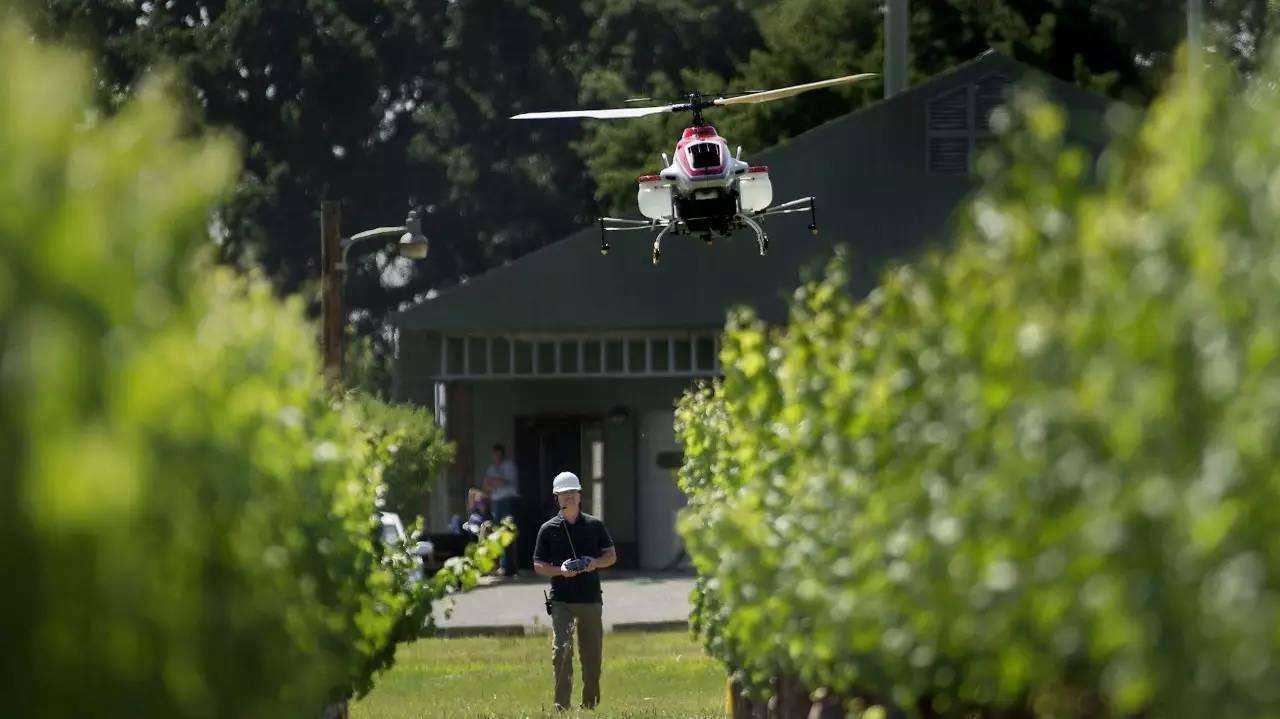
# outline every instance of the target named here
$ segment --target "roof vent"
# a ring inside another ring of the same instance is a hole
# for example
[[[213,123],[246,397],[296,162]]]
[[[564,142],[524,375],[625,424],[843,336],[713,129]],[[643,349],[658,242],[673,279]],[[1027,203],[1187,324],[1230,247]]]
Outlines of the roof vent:
[[[991,139],[990,117],[994,110],[1007,101],[1011,84],[1010,78],[994,74],[985,76],[974,83],[951,89],[930,100],[927,106],[927,141],[926,156],[928,173],[943,175],[961,175],[970,172],[972,159],[977,147]]]
[[[940,96],[931,101],[928,106],[928,126],[930,131],[963,131],[968,129],[969,97],[968,87],[961,87]]]
[[[974,87],[975,130],[980,133],[991,133],[990,118],[993,111],[1007,101],[1012,82],[1008,78],[1000,75],[989,75],[979,80]]]

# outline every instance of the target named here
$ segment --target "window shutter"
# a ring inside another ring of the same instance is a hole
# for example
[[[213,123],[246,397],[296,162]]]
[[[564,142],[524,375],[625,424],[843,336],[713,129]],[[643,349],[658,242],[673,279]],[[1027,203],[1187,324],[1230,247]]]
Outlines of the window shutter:
[[[931,174],[959,175],[971,172],[971,157],[991,138],[990,117],[992,112],[1007,101],[1011,84],[1010,79],[1002,75],[992,74],[983,77],[973,84],[956,88],[935,97],[927,104],[927,167]]]
[[[970,95],[968,86],[961,87],[941,95],[930,101],[927,108],[928,119],[927,162],[928,172],[935,174],[966,174],[969,169]]]
[[[967,137],[931,137],[928,144],[928,165],[930,173],[941,174],[964,174],[968,172],[969,141]]]
[[[990,116],[993,111],[1008,100],[1008,94],[1011,83],[1008,78],[998,75],[989,75],[976,82],[974,107],[975,111],[974,124],[975,130],[979,133],[990,133]]]
[[[969,129],[968,122],[968,87],[962,87],[940,96],[930,102],[928,108],[928,128],[931,132],[938,131],[964,131]]]

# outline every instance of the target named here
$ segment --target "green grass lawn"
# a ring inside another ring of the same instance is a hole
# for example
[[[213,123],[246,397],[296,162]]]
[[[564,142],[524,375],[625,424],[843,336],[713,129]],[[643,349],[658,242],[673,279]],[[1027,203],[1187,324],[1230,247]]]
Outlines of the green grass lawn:
[[[394,667],[378,679],[370,695],[352,705],[352,719],[432,719],[490,717],[576,717],[679,718],[724,716],[725,674],[721,666],[706,656],[684,631],[646,633],[628,632],[605,634],[601,705],[594,711],[576,710],[557,715],[551,712],[553,693],[550,635],[485,638],[423,639],[399,649]],[[581,670],[575,655],[574,703],[581,700]]]

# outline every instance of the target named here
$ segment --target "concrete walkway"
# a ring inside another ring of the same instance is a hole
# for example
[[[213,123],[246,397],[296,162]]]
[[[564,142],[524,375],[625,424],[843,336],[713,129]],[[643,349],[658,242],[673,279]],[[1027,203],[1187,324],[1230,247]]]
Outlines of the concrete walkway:
[[[446,599],[436,603],[434,610],[438,635],[451,636],[524,634],[550,630],[549,618],[545,612],[542,592],[550,587],[550,579],[535,576],[529,571],[514,579],[483,578],[479,587],[454,599],[454,610],[449,618],[444,617],[451,600]],[[685,627],[690,609],[689,595],[695,581],[693,573],[651,572],[609,569],[602,571],[605,631],[617,631]]]

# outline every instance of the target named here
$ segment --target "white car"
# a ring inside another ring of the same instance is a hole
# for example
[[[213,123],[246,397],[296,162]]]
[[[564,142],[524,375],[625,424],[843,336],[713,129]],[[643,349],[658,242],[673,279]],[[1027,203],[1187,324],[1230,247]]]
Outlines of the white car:
[[[381,542],[388,547],[398,549],[409,546],[409,540],[406,534],[403,523],[398,514],[384,511],[378,513],[381,526]],[[434,545],[428,541],[418,541],[410,550],[411,554],[417,558],[414,569],[410,576],[411,582],[419,582],[425,578],[423,566],[424,562],[430,563],[434,552]]]

